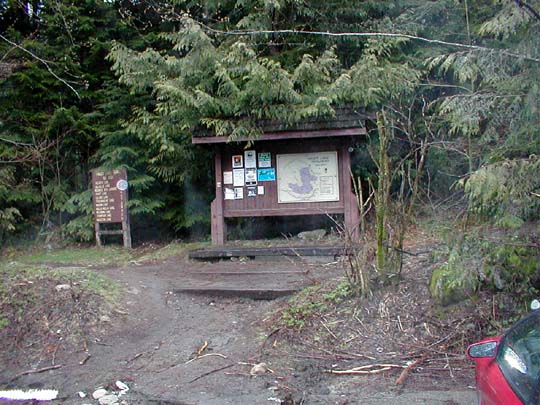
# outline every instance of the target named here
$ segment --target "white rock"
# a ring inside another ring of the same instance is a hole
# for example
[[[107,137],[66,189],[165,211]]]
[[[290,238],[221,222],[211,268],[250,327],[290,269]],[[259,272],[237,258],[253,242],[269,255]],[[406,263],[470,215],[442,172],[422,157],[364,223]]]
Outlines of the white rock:
[[[100,388],[93,392],[92,397],[97,400],[108,394],[108,391],[102,388]]]
[[[106,395],[101,397],[98,401],[100,405],[111,405],[116,404],[118,403],[118,399],[117,395],[113,394],[108,394]]]
[[[306,240],[321,240],[326,234],[326,230],[324,229],[316,229],[316,230],[300,232],[297,236],[299,239]]]
[[[68,284],[60,284],[55,286],[55,290],[58,292],[69,290],[71,289],[71,286]]]
[[[111,322],[111,318],[107,315],[102,315],[100,318],[100,322],[104,323],[108,323]]]
[[[115,383],[116,387],[120,390],[129,390],[129,388],[126,384],[119,380],[118,379]]]
[[[120,395],[122,395],[126,393],[129,389],[128,385],[119,380],[118,379],[115,383],[116,387],[120,390]]]
[[[80,398],[85,398],[87,395],[85,392],[80,391],[79,390],[78,395]]]
[[[266,364],[267,363],[259,363],[255,365],[254,365],[250,371],[250,374],[253,375],[260,375],[265,374],[268,372],[268,368]]]

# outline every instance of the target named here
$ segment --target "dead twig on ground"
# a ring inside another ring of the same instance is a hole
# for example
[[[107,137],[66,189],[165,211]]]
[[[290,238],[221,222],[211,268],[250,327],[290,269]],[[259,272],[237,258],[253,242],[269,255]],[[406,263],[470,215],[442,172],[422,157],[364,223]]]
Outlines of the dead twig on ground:
[[[79,365],[83,365],[91,358],[91,354],[87,352],[86,351],[86,355],[79,363]]]
[[[18,374],[11,379],[11,383],[12,382],[21,377],[27,375],[40,373],[52,370],[58,369],[64,366],[60,365],[52,365],[54,366],[50,366],[38,369],[25,371]]]
[[[138,353],[130,359],[129,359],[125,362],[128,363],[128,364],[132,362],[140,357],[144,355],[144,353],[147,353],[145,352],[141,352],[139,353]]]
[[[345,351],[341,351],[337,353],[336,352],[336,356],[351,356],[348,358],[362,358],[370,360],[376,360],[376,358],[375,357],[364,354],[347,352]]]
[[[251,374],[247,373],[237,372],[226,372],[223,374],[230,376],[240,376],[251,377]]]
[[[310,359],[319,360],[335,360],[335,356],[330,356],[311,354],[294,354],[291,356],[298,358]]]
[[[222,354],[216,353],[208,353],[210,354],[206,354],[198,356],[197,356],[189,360],[185,363],[183,364],[188,364],[194,361],[205,357],[209,357],[213,356],[216,357],[220,357],[225,359],[229,358],[227,356]]]
[[[278,327],[268,334],[261,346],[260,350],[262,351],[264,348],[269,339],[276,334],[282,330],[282,327]]]
[[[448,367],[449,373],[451,378],[454,378],[452,367],[449,360],[448,355],[444,356],[446,357],[446,364]]]
[[[206,340],[197,351],[196,356],[196,358],[201,356],[203,353],[208,347],[208,343]]]
[[[113,347],[114,345],[102,342],[98,339],[96,339],[98,338],[94,339],[94,343],[98,345],[109,347]]]
[[[344,375],[355,374],[368,374],[366,375],[378,374],[392,369],[405,368],[406,366],[399,365],[393,364],[373,364],[369,365],[361,366],[346,370],[325,370],[325,372],[332,374]]]
[[[164,342],[165,341],[160,341],[156,346],[149,350],[135,354],[133,357],[127,360],[125,360],[127,365],[146,354],[148,354],[153,355],[156,351],[160,349]]]
[[[225,366],[212,370],[201,375],[188,382],[191,383],[192,383],[204,377],[217,372],[233,367],[236,363],[232,363]]]
[[[418,359],[409,363],[403,370],[398,378],[395,383],[397,385],[402,385],[405,381],[407,377],[411,370],[419,364],[423,362],[427,357],[427,354],[424,354]]]
[[[325,323],[321,320],[320,322],[321,324],[326,330],[335,340],[339,340],[335,334],[329,329]]]
[[[333,357],[325,357],[328,359],[337,359],[335,360],[346,359],[363,358],[374,361],[378,359],[372,356],[360,353],[355,353],[347,351],[341,350],[336,352],[334,351],[328,350],[318,346],[304,342],[304,345],[315,350],[326,354]]]

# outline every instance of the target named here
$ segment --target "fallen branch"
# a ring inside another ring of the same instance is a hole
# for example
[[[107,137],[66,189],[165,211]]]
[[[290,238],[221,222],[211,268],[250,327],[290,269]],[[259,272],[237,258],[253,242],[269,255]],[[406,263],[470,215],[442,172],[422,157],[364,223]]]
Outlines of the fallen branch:
[[[11,381],[13,381],[23,376],[27,375],[40,373],[56,369],[63,367],[62,365],[53,365],[55,366],[50,366],[38,369],[25,371],[18,374],[11,379]]]
[[[351,374],[367,374],[369,375],[374,374],[378,374],[392,369],[399,368],[404,368],[405,366],[398,365],[394,364],[374,364],[370,365],[362,366],[346,370],[325,370],[325,372],[332,374],[344,375]]]
[[[347,356],[349,356],[349,358],[362,358],[370,360],[376,360],[376,357],[371,356],[363,354],[358,353],[354,353],[345,351],[341,351],[337,353],[336,352],[336,356],[342,357]]]
[[[338,351],[333,351],[324,349],[324,348],[313,345],[306,342],[305,345],[313,349],[325,353],[327,356],[322,359],[337,359],[335,360],[343,359],[347,359],[362,358],[367,359],[373,361],[381,361],[379,358],[379,360],[375,357],[364,354],[358,353],[354,353],[342,350]],[[357,333],[360,333],[354,329],[350,328],[352,330]],[[314,356],[313,354],[309,356]],[[296,357],[301,357],[300,355]]]
[[[144,355],[148,354],[153,355],[156,351],[160,349],[163,344],[163,341],[160,341],[157,346],[153,347],[151,350],[143,351],[145,352],[140,352],[133,356],[132,358],[125,360],[126,364],[129,364],[136,360]]]
[[[197,377],[190,381],[188,382],[191,383],[192,383],[204,377],[216,372],[227,369],[235,365],[237,363],[232,363],[225,366],[221,367],[217,369],[212,370],[201,375]]]
[[[252,375],[248,373],[236,372],[226,372],[223,374],[230,376],[239,376],[248,377],[252,377]]]
[[[264,341],[261,346],[260,350],[263,350],[264,348],[264,347],[269,339],[280,331],[281,331],[282,328],[280,327],[275,329],[267,335]]]
[[[137,354],[130,359],[129,359],[125,362],[128,363],[128,364],[132,362],[140,357],[144,355],[145,352],[141,352]]]
[[[196,358],[201,357],[201,356],[203,353],[208,347],[208,343],[206,340],[203,345],[197,350]]]
[[[229,358],[228,357],[222,354],[216,353],[208,353],[210,354],[206,354],[198,356],[197,356],[189,360],[185,363],[183,364],[188,364],[196,360],[206,357],[214,356],[216,357],[220,357],[225,359]]]
[[[104,343],[99,341],[95,341],[95,344],[108,347],[113,347],[113,345],[112,344]]]
[[[395,383],[396,385],[400,385],[404,383],[404,382],[411,370],[419,364],[423,362],[427,357],[427,354],[424,354],[418,359],[409,363],[403,370],[398,378]]]
[[[332,337],[336,340],[338,340],[337,336],[329,329],[325,323],[321,320],[320,322],[321,324]]]

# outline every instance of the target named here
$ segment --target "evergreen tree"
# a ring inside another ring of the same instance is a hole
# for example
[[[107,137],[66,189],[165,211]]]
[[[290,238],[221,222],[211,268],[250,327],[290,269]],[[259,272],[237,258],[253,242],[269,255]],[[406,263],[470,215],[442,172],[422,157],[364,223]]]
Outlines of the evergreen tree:
[[[126,1],[0,1],[0,144],[1,178],[14,189],[13,198],[0,197],[5,207],[16,209],[3,219],[13,225],[18,214],[44,224],[63,223],[62,208],[74,216],[85,213],[68,226],[69,233],[91,239],[91,210],[88,172],[91,168],[127,166],[130,178],[130,207],[132,214],[165,219],[176,230],[186,230],[197,222],[207,222],[207,212],[199,208],[211,200],[210,159],[202,149],[191,147],[191,135],[198,131],[235,138],[248,136],[256,140],[264,120],[277,120],[289,124],[311,117],[330,117],[339,105],[359,105],[383,111],[391,127],[390,160],[397,169],[392,190],[399,194],[404,171],[413,184],[418,153],[426,144],[445,147],[430,150],[427,166],[433,181],[446,153],[458,152],[449,159],[463,182],[472,207],[509,223],[538,218],[538,186],[534,174],[538,151],[538,97],[539,51],[534,40],[538,25],[538,1],[404,1],[300,2],[293,0],[237,0],[197,2],[187,0],[140,2]],[[525,180],[518,186],[512,181],[518,173]],[[337,36],[326,32],[351,33]]]

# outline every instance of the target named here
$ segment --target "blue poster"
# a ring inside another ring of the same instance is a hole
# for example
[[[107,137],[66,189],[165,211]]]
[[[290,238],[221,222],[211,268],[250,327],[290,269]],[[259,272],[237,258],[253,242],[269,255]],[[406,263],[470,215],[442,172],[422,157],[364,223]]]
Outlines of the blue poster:
[[[276,179],[276,175],[275,168],[265,168],[261,169],[258,169],[257,174],[258,180],[259,182],[266,181],[275,181]]]

